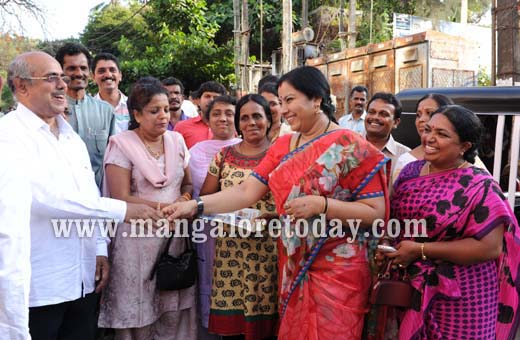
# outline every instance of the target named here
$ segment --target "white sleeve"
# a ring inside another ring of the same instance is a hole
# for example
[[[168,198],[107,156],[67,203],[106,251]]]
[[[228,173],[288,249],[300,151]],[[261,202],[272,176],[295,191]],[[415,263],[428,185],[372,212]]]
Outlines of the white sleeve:
[[[57,218],[91,218],[95,217],[102,218],[112,218],[122,223],[126,214],[126,202],[114,199],[102,197],[88,197],[80,192],[70,192],[66,194],[54,192],[49,186],[45,186],[37,182],[32,182],[31,184],[33,199],[33,209],[35,209],[40,213]]]
[[[29,182],[24,172],[24,167],[19,167],[20,161],[13,162],[14,158],[6,156],[6,152],[0,152],[2,162],[0,162],[0,286],[0,339],[6,339],[23,340],[30,339],[28,325],[30,274],[30,214],[31,200]]]

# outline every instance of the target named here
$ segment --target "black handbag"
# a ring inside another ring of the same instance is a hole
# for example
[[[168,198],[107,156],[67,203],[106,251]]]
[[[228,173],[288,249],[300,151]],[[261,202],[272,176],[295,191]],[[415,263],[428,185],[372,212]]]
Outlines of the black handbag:
[[[188,288],[194,285],[196,281],[198,272],[197,267],[197,253],[188,237],[185,237],[186,248],[184,252],[177,257],[171,256],[168,252],[173,236],[170,236],[164,250],[156,262],[153,268],[149,279],[152,280],[156,275],[156,287],[158,290],[171,291],[179,290]]]

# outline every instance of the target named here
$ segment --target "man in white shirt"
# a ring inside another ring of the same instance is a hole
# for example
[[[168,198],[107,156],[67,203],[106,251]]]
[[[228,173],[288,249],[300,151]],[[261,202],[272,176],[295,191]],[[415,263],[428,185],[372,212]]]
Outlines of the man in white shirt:
[[[18,108],[0,121],[0,135],[9,149],[23,158],[23,162],[9,164],[15,169],[23,168],[29,173],[25,177],[29,182],[32,198],[30,215],[21,214],[20,218],[30,218],[30,268],[23,268],[23,277],[31,276],[29,298],[29,329],[33,340],[67,339],[94,340],[96,296],[92,292],[101,290],[108,280],[107,238],[102,236],[98,226],[82,236],[73,224],[69,236],[59,235],[53,219],[103,219],[128,220],[138,218],[160,218],[161,214],[151,207],[100,197],[85,144],[62,116],[67,105],[66,92],[70,78],[65,76],[60,65],[54,58],[43,52],[28,52],[19,56],[10,64],[8,72],[8,83],[18,102]],[[3,179],[16,181],[19,172]],[[13,262],[0,270],[8,270],[17,264]],[[13,313],[9,310],[0,310],[0,315]],[[28,236],[23,236],[19,242],[28,242]],[[17,304],[18,313],[23,310],[23,306]]]
[[[114,108],[115,126],[114,134],[128,130],[128,126],[130,119],[129,112],[127,106],[127,97],[119,90],[118,86],[122,78],[122,74],[117,57],[110,53],[103,52],[96,55],[93,59],[91,67],[93,74],[93,78],[98,87],[98,92],[94,98],[108,102]]]
[[[398,127],[402,109],[400,101],[391,93],[386,93],[380,92],[373,95],[369,102],[365,120],[366,138],[372,144],[391,159],[391,173],[392,175],[397,160],[401,154],[411,151],[408,147],[395,141],[390,133]]]
[[[22,156],[11,150],[8,143],[0,135],[0,196],[0,324],[0,339],[25,340],[29,338],[28,317],[28,308],[30,273],[30,235],[29,228],[30,218],[31,198],[29,182],[25,173],[27,166],[24,165]],[[22,165],[15,168],[14,164]]]
[[[349,129],[358,133],[364,136],[365,134],[365,123],[366,110],[365,112],[368,93],[368,89],[364,86],[356,86],[351,89],[349,100],[349,108],[352,109],[350,113],[344,116],[339,119],[338,123],[341,127]]]

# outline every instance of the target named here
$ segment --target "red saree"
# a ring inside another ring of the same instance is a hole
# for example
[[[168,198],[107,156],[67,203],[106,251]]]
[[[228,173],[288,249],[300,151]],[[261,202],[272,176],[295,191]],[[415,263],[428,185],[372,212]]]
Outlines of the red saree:
[[[347,236],[324,239],[316,238],[312,235],[301,238],[296,236],[286,237],[286,231],[295,229],[295,223],[284,223],[278,244],[279,252],[279,288],[281,325],[279,331],[279,339],[361,339],[364,315],[368,310],[368,292],[371,280],[366,251],[366,239],[357,239],[348,243]],[[342,129],[326,133],[305,144],[289,153],[290,135],[280,137],[252,175],[269,186],[273,194],[278,211],[283,218],[285,213],[283,206],[287,200],[306,195],[322,195],[344,201],[353,201],[364,198],[386,196],[386,180],[384,172],[385,157],[363,138],[347,130]],[[300,271],[308,259],[314,255],[310,254],[313,245],[325,241],[308,270],[303,275]],[[293,284],[300,274],[302,279],[297,285]]]

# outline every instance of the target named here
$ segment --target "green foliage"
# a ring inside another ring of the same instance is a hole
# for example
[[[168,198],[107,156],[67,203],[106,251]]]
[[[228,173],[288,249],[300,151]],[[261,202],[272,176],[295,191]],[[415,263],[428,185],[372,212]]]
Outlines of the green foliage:
[[[5,113],[9,112],[13,107],[14,109],[15,101],[13,95],[11,91],[8,86],[4,86],[2,90],[1,97],[1,104],[0,111]]]
[[[263,42],[262,46],[264,61],[269,59],[271,52],[281,46],[281,42],[280,38],[282,30],[282,0],[262,0],[262,7],[259,0],[248,0],[248,17],[250,29],[250,42],[249,46],[251,55],[256,55],[258,60],[260,59],[260,32],[263,31]],[[233,13],[233,0],[208,0],[208,9],[207,17],[208,21],[217,23],[220,28],[216,33],[215,40],[218,44],[225,44],[233,39],[234,22]]]
[[[129,6],[124,6],[118,3],[104,5],[103,3],[93,8],[90,13],[88,22],[81,36],[82,43],[86,46],[95,54],[101,52],[109,52],[119,57],[119,52],[117,48],[118,42],[123,36],[128,36],[136,38],[141,37],[143,32],[146,28],[146,24],[141,13],[146,8],[132,0]]]
[[[15,57],[20,54],[25,52],[30,51],[35,49],[37,45],[37,41],[13,34],[0,34],[0,70],[7,70],[8,66]]]
[[[393,29],[393,12],[409,14],[413,14],[416,0],[373,0],[372,17],[372,43],[382,42],[392,39]],[[370,0],[358,0],[357,3],[358,7],[357,8],[363,12],[361,20],[357,22],[358,33],[359,32],[356,43],[357,46],[362,46],[370,43]]]
[[[435,20],[442,20],[456,22],[460,22],[461,0],[415,0],[416,3],[414,15],[431,18]],[[468,23],[477,23],[489,9],[491,5],[491,0],[472,0],[468,2]]]
[[[94,9],[91,14],[89,22],[82,35],[82,40],[88,48],[94,52],[107,51],[119,56],[121,69],[123,73],[123,81],[120,86],[123,91],[128,93],[130,85],[141,77],[150,75],[161,79],[171,76],[179,78],[184,83],[186,90],[195,90],[203,81],[216,80],[228,85],[234,80],[232,44],[216,43],[215,36],[219,29],[219,24],[208,19],[206,4],[205,0],[153,0],[144,5],[133,3],[128,7],[120,5],[108,5]]]
[[[489,71],[484,67],[480,67],[478,71],[477,78],[478,86],[491,86],[491,77]]]

